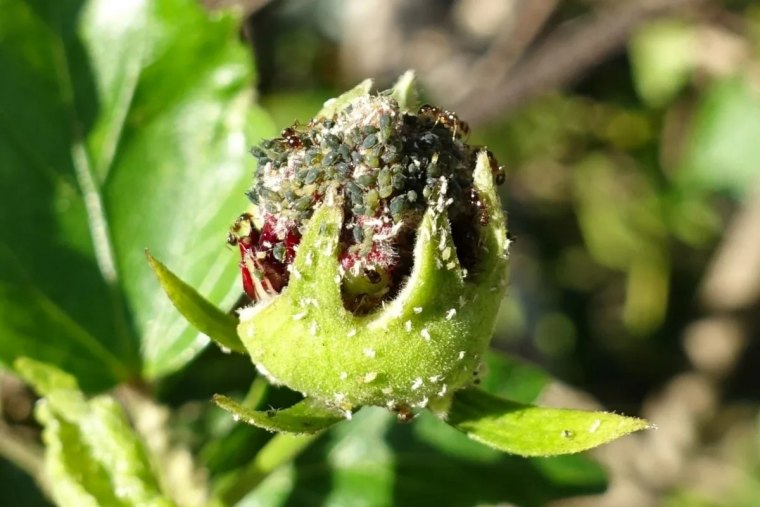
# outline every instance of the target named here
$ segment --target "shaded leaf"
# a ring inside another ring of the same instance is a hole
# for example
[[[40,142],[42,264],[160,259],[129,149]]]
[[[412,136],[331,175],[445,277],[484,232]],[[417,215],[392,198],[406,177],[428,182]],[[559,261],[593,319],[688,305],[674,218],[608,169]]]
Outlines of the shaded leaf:
[[[511,456],[476,443],[427,412],[419,415],[412,424],[401,424],[387,410],[367,407],[358,412],[350,423],[336,426],[324,435],[290,466],[282,467],[271,475],[245,499],[244,505],[265,505],[273,507],[289,505],[334,507],[344,505],[391,506],[398,505],[466,507],[507,503],[529,507],[545,505],[554,499],[601,492],[605,486],[604,474],[600,467],[582,456],[567,456],[537,459],[527,459]]]
[[[36,416],[44,426],[43,439],[46,445],[46,467],[55,501],[60,505],[95,506],[167,506],[175,505],[162,494],[143,445],[129,425],[119,405],[109,396],[101,396],[87,400],[76,385],[74,378],[51,366],[26,358],[20,358],[14,362],[15,370],[45,398],[37,407]]]
[[[682,169],[679,173],[678,183],[685,189],[694,188],[702,190],[719,190],[727,192],[740,199],[760,181],[760,167],[757,162],[760,158],[760,106],[760,92],[750,83],[739,78],[720,81],[712,85],[696,111],[686,148]]]
[[[239,18],[221,13],[210,15],[194,0],[163,0],[114,3],[104,0],[57,2],[0,0],[0,67],[8,69],[0,83],[0,197],[7,211],[0,227],[0,361],[9,364],[18,356],[32,356],[71,371],[86,390],[97,390],[138,376],[157,378],[186,364],[209,340],[179,319],[142,258],[146,247],[170,263],[187,282],[207,296],[212,304],[231,305],[240,293],[234,257],[224,243],[224,230],[247,204],[243,194],[249,175],[247,144],[271,132],[271,122],[261,110],[250,106],[250,56],[237,37]]]
[[[590,449],[639,430],[651,428],[650,424],[645,420],[604,412],[592,412],[578,410],[543,408],[505,400],[476,389],[466,389],[456,393],[447,422],[477,441],[505,452],[525,456],[552,456],[575,453]]]
[[[310,434],[319,432],[345,419],[345,414],[337,409],[331,408],[308,398],[286,409],[262,411],[252,410],[223,395],[215,395],[213,401],[221,408],[231,413],[235,419],[271,431],[299,434]]]
[[[233,315],[223,312],[217,307],[208,301],[190,286],[184,282],[153,256],[146,252],[147,259],[149,264],[167,295],[179,312],[199,331],[203,333],[223,347],[234,351],[243,353],[245,349],[237,334],[237,320]]]

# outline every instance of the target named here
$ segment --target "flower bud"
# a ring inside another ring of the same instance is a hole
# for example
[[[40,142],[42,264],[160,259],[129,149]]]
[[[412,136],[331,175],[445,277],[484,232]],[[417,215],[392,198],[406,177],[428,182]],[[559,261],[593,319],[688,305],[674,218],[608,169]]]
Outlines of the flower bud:
[[[493,184],[504,177],[492,154],[465,141],[470,128],[453,113],[430,105],[405,110],[407,91],[398,88],[377,94],[356,93],[338,99],[342,106],[307,123],[284,129],[280,137],[262,142],[252,151],[259,163],[253,187],[248,193],[255,210],[235,223],[229,242],[239,244],[244,287],[255,303],[240,312],[239,334],[258,369],[274,382],[346,411],[365,405],[383,405],[402,413],[431,404],[443,411],[453,392],[471,383],[490,340],[499,303],[506,286],[507,248],[505,221]]]

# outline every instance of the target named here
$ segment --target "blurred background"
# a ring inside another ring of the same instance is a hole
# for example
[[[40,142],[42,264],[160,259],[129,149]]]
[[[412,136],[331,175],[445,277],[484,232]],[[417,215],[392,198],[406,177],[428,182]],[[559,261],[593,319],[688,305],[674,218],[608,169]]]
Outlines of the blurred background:
[[[544,368],[556,379],[542,393],[538,403],[555,406],[608,409],[649,418],[659,429],[631,436],[591,453],[609,472],[610,487],[604,494],[554,501],[561,506],[747,506],[760,504],[760,345],[760,5],[754,0],[414,0],[203,0],[209,12],[232,7],[245,13],[238,37],[248,46],[257,70],[256,97],[277,127],[308,120],[324,101],[370,76],[382,90],[406,69],[416,69],[427,101],[454,111],[471,125],[470,143],[486,145],[508,170],[501,192],[513,237],[511,287],[501,309],[494,347]],[[177,408],[180,429],[184,423],[190,436],[207,385],[245,386],[253,372],[230,373],[228,360],[213,347],[160,385],[160,397]],[[205,450],[212,463],[217,449]]]

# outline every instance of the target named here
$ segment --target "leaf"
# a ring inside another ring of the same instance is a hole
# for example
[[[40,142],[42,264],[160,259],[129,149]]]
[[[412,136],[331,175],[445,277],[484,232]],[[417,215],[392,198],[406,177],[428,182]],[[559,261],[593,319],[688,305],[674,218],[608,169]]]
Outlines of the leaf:
[[[314,434],[346,419],[343,412],[307,398],[286,409],[259,411],[250,409],[238,403],[226,396],[216,394],[212,400],[221,408],[232,414],[233,418],[269,431],[299,434]]]
[[[245,349],[237,334],[237,319],[232,315],[224,312],[201,296],[191,287],[180,279],[164,265],[147,252],[146,253],[149,264],[167,295],[179,312],[198,330],[216,342],[222,347],[237,352],[243,353]]]
[[[634,82],[638,92],[645,102],[654,107],[662,107],[672,100],[688,82],[691,75],[697,64],[699,48],[695,28],[681,20],[665,19],[646,24],[631,40],[630,51]]]
[[[347,106],[354,100],[369,93],[373,85],[373,81],[370,79],[365,79],[355,87],[337,97],[329,99],[325,102],[322,108],[315,116],[315,118],[329,118]]]
[[[481,389],[493,395],[503,397],[523,403],[529,403],[535,400],[551,380],[550,375],[538,367],[516,358],[492,349],[485,354],[485,374],[480,385]]]
[[[760,158],[760,105],[760,92],[749,82],[738,78],[723,80],[713,84],[707,92],[695,113],[685,151],[683,165],[679,173],[678,184],[684,190],[695,189],[711,191],[717,190],[727,192],[740,199],[749,195],[748,190],[755,188],[760,180],[760,167],[757,162]]]
[[[74,378],[51,366],[26,358],[19,358],[14,364],[15,370],[45,398],[37,407],[36,416],[44,426],[43,439],[46,445],[46,468],[55,501],[60,505],[95,506],[103,505],[124,506],[168,506],[175,505],[162,494],[143,445],[128,424],[119,405],[109,396],[100,396],[88,401],[76,385]]]
[[[604,412],[594,412],[565,409],[543,408],[505,400],[476,389],[465,389],[455,395],[447,422],[477,441],[502,451],[523,456],[552,456],[575,453],[590,449],[639,430],[653,427],[645,420]]]
[[[583,456],[567,456],[545,459],[526,459],[508,455],[476,443],[427,412],[420,415],[410,424],[399,423],[386,409],[367,407],[358,412],[350,423],[334,426],[290,466],[282,467],[267,478],[245,500],[245,505],[265,505],[273,507],[289,505],[331,507],[343,505],[363,505],[380,506],[399,505],[465,507],[480,505],[512,504],[527,506],[547,505],[553,500],[577,495],[601,492],[605,486],[604,474],[600,467]]]
[[[230,307],[240,293],[235,258],[223,241],[229,224],[247,205],[244,193],[250,173],[246,146],[272,131],[270,120],[261,110],[251,106],[249,53],[238,41],[239,18],[217,12],[211,17],[195,0],[170,0],[119,2],[96,0],[61,2],[0,0],[0,65],[6,71],[0,85],[0,199],[4,204],[4,219],[0,223],[0,362],[10,365],[17,356],[30,356],[59,366],[75,375],[85,390],[98,390],[135,377],[158,378],[186,364],[209,340],[181,320],[155,280],[142,255],[145,247],[174,267],[180,275],[217,305]]]

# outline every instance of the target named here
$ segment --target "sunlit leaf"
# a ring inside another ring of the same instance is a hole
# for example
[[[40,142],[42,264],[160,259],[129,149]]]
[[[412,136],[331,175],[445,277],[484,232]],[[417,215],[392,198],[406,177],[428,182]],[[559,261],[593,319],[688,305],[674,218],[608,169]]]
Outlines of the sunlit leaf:
[[[214,395],[214,402],[221,408],[231,413],[235,419],[271,431],[299,434],[312,434],[325,429],[345,419],[345,414],[336,409],[328,407],[310,399],[306,399],[286,409],[261,411],[254,410],[247,408],[228,397],[221,395]]]
[[[49,477],[54,498],[59,505],[96,506],[168,506],[175,505],[162,494],[143,445],[129,425],[120,407],[111,397],[101,396],[87,400],[76,385],[74,378],[55,368],[26,358],[20,358],[13,363],[16,371],[44,397],[36,411],[36,416],[44,426],[43,439],[46,445],[46,470]]]
[[[0,361],[8,365],[18,356],[34,357],[59,366],[75,375],[84,389],[96,390],[136,377],[156,378],[185,365],[209,340],[178,317],[144,260],[143,249],[148,248],[214,304],[228,309],[240,293],[234,253],[226,247],[223,236],[230,222],[248,205],[243,194],[253,165],[246,148],[272,131],[268,116],[251,105],[250,55],[238,39],[239,17],[218,13],[211,16],[194,0],[119,1],[95,0],[60,2],[0,0],[0,68],[7,69],[0,83],[0,197],[5,209],[0,233]]]
[[[350,90],[337,97],[329,99],[328,101],[324,103],[323,107],[314,118],[331,117],[337,112],[345,108],[350,103],[357,98],[367,94],[371,89],[373,85],[373,81],[370,79],[366,79]]]
[[[647,421],[606,412],[593,412],[577,410],[545,408],[522,404],[499,398],[477,389],[465,389],[456,394],[447,422],[473,439],[502,451],[523,456],[552,456],[575,453],[590,449],[639,430],[652,428]]]

